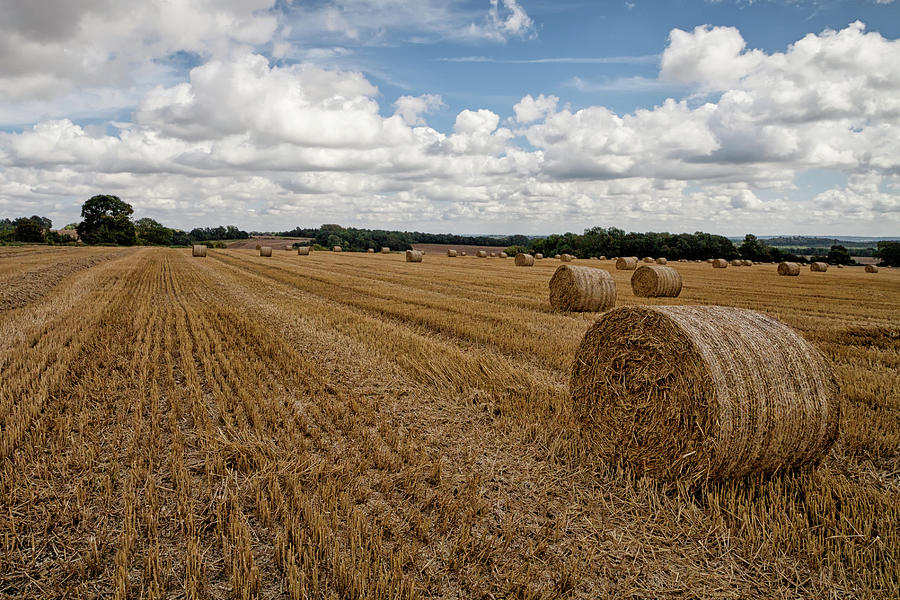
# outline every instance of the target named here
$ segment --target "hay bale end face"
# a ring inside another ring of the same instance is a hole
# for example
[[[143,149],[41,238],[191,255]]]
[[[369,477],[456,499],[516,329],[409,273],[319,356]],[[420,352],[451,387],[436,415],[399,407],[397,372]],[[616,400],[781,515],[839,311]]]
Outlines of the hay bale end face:
[[[868,273],[878,273],[879,269],[877,266],[869,264],[865,266],[865,272]]]
[[[261,246],[259,250],[259,255],[262,257],[271,257],[272,255],[272,248],[269,246]]]
[[[680,273],[672,267],[657,265],[643,265],[633,272],[631,279],[631,286],[635,296],[644,297],[677,297],[681,292],[683,283]]]
[[[447,252],[447,256],[450,257],[457,257],[458,254],[456,250],[452,249],[448,249]]]
[[[623,460],[640,473],[668,480],[717,480],[815,465],[825,456],[839,435],[840,406],[833,371],[822,354],[793,330],[767,315],[750,310],[715,306],[634,306],[615,309],[602,316],[586,333],[575,356],[570,389],[574,409],[601,458],[612,461]]]
[[[413,262],[418,263],[422,262],[423,258],[423,254],[421,251],[411,250],[406,250],[406,262]]]
[[[478,252],[477,250],[476,256],[480,258],[485,258],[488,256],[487,252],[483,250],[479,250]]]
[[[617,270],[635,270],[637,267],[637,260],[632,257],[621,257],[616,260],[615,266]]]
[[[207,257],[207,245],[192,245],[192,257]]]
[[[303,256],[309,255],[310,253],[310,247],[308,246],[301,246],[297,248],[297,254]]]
[[[800,272],[800,268],[799,264],[792,262],[780,262],[777,268],[778,275],[783,276],[798,276]]]
[[[530,267],[534,265],[535,257],[529,254],[522,253],[518,253],[515,257],[515,266],[521,266]]]
[[[615,306],[616,296],[615,282],[610,274],[603,269],[581,266],[560,265],[557,269],[549,282],[551,307],[556,310],[579,312],[599,312],[609,310]]]
[[[719,268],[724,269],[728,267],[728,263],[729,262],[724,259],[716,259],[711,262],[713,268]]]
[[[544,258],[543,254],[541,253],[537,253],[533,256],[536,260],[540,260]]]
[[[810,271],[815,272],[826,272],[828,268],[828,264],[824,262],[814,262],[810,264]]]

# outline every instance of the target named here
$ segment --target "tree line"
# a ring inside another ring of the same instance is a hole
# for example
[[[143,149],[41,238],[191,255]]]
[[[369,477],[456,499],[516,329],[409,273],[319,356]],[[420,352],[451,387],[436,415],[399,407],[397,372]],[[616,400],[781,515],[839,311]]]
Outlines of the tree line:
[[[453,234],[436,234],[419,232],[380,230],[346,227],[336,224],[325,224],[317,228],[306,228],[298,227],[292,230],[276,233],[277,236],[311,238],[311,244],[327,248],[338,246],[345,250],[365,252],[369,249],[379,249],[385,247],[398,251],[410,249],[413,244],[422,243],[457,245],[505,246],[528,243],[529,238],[523,235],[501,236],[465,236]]]

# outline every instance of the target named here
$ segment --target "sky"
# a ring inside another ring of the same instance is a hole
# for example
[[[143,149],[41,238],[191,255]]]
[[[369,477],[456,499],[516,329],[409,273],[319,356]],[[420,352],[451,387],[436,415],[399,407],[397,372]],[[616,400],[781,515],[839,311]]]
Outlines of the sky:
[[[150,0],[132,4],[110,0],[0,0],[0,217],[46,215],[58,226],[80,220],[80,204],[95,194],[114,194],[134,206],[135,213],[181,229],[232,223],[246,230],[275,231],[333,223],[357,227],[479,234],[550,234],[601,226],[635,231],[900,236],[900,0],[665,0],[661,1],[503,0]]]

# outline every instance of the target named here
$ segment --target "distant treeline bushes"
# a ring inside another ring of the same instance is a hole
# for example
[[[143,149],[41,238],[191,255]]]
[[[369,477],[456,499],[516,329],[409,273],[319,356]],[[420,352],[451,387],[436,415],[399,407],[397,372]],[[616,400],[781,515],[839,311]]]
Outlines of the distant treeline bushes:
[[[523,235],[501,236],[465,236],[450,234],[434,234],[418,232],[378,230],[355,228],[347,228],[334,224],[325,224],[318,228],[298,228],[276,234],[285,237],[303,237],[312,239],[312,243],[327,248],[338,246],[345,250],[362,251],[387,247],[393,250],[406,250],[411,248],[412,244],[422,243],[458,245],[508,246],[516,244],[528,244],[529,238]]]

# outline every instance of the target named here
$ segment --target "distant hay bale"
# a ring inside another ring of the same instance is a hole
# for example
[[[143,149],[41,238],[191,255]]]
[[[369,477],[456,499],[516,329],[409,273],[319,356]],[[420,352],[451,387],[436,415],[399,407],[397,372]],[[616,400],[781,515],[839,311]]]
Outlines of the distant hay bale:
[[[540,260],[544,258],[543,254],[541,253],[537,253],[533,256],[536,260]]]
[[[487,252],[483,250],[479,250],[478,252],[477,250],[476,256],[480,258],[485,258],[488,256]]]
[[[729,262],[724,259],[716,259],[711,262],[713,268],[721,268],[723,269],[728,267],[728,263]]]
[[[617,270],[636,270],[638,262],[632,257],[619,257],[616,261],[615,265]]]
[[[534,265],[535,257],[529,254],[523,253],[518,253],[515,257],[515,266],[525,266],[529,267]]]
[[[333,252],[342,252],[342,250],[341,246],[333,246]]]
[[[271,257],[272,255],[272,248],[269,246],[261,246],[259,249],[259,255],[262,257]]]
[[[651,257],[647,256],[642,259],[643,264],[644,263],[653,263],[654,261],[655,260]]]
[[[373,253],[376,251],[372,248],[368,248],[370,249],[367,249],[367,253]]]
[[[810,264],[810,271],[815,272],[826,272],[828,268],[828,264],[824,262],[814,262]]]
[[[602,254],[599,258],[599,260],[605,260],[603,261],[607,260],[607,257],[603,255]]]
[[[734,259],[730,261],[730,265],[733,266],[743,266],[743,261],[739,259]]]
[[[744,259],[746,260],[742,260],[742,266],[753,266],[753,261]]]
[[[778,275],[783,276],[798,276],[800,272],[800,268],[798,263],[793,262],[780,262],[777,268]]]
[[[495,252],[490,252],[489,257],[494,258],[498,257],[497,256],[497,253]]]
[[[555,256],[554,254],[554,259],[560,259],[561,257],[561,255],[560,254],[556,254]]]
[[[457,257],[458,254],[456,250],[452,249],[448,249],[447,252],[447,256],[450,257]]]
[[[612,277],[607,271],[597,268],[582,266],[561,265],[557,269],[549,282],[551,307],[556,310],[579,312],[599,312],[608,310],[615,306],[616,296],[615,282]]]
[[[844,268],[844,265],[839,264],[835,266],[838,268],[839,269]]]
[[[879,270],[877,266],[869,264],[865,266],[865,272],[868,273],[878,273]]]
[[[631,286],[635,296],[644,297],[677,297],[682,289],[682,278],[679,272],[671,267],[656,265],[643,265],[636,269],[631,278]]]
[[[461,251],[459,254],[459,255],[464,257],[467,256],[467,252],[465,251]]]
[[[308,246],[301,246],[297,248],[297,254],[300,255],[305,256],[310,254],[310,247]]]
[[[207,257],[207,245],[196,245],[196,244],[192,246],[192,257]]]
[[[710,263],[710,264],[714,262],[715,259],[709,258],[708,260],[707,258],[705,262]]]
[[[574,256],[570,254],[566,253],[565,253],[560,256],[560,260],[563,262],[571,262],[574,258]]]
[[[659,265],[666,265],[667,263],[667,259],[663,257],[658,257],[660,258],[656,258],[655,262]]]
[[[575,355],[570,390],[574,410],[603,460],[623,460],[639,473],[667,480],[706,481],[769,473],[817,464],[827,453],[839,434],[840,405],[832,367],[820,352],[789,327],[767,315],[750,310],[717,306],[634,306],[615,309],[600,317],[585,335]]]
[[[381,249],[381,253],[390,253],[390,248],[388,247],[382,247]]]
[[[502,251],[497,255],[501,258],[508,258],[508,254],[505,252]]]
[[[423,254],[421,251],[413,250],[406,250],[406,262],[422,262],[423,258]]]

